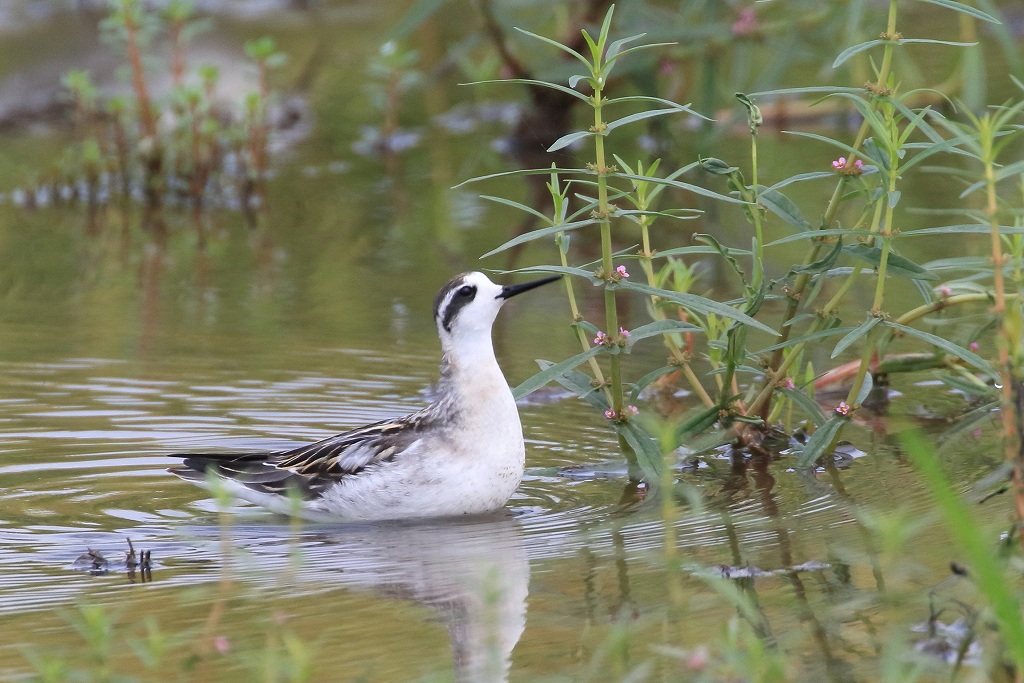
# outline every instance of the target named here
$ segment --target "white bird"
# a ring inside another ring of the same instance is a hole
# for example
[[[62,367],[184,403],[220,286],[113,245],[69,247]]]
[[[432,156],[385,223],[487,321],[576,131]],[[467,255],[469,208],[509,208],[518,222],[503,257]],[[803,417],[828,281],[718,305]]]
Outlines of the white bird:
[[[525,463],[525,450],[520,419],[513,395],[494,355],[490,330],[498,312],[506,299],[559,279],[560,275],[513,286],[499,286],[478,271],[455,276],[444,285],[435,297],[433,311],[443,350],[438,399],[425,409],[401,418],[379,422],[288,451],[278,452],[173,455],[184,459],[183,465],[168,471],[205,488],[224,487],[235,496],[275,512],[320,520],[378,520],[484,514],[505,505],[521,481]]]

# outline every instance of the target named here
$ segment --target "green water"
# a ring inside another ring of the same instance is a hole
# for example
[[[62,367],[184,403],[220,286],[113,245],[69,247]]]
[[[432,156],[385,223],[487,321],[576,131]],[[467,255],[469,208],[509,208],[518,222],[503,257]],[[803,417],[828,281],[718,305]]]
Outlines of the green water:
[[[82,208],[48,208],[31,212],[0,204],[0,679],[18,679],[32,671],[26,652],[59,654],[80,665],[90,654],[73,625],[79,604],[102,605],[120,629],[112,657],[117,668],[149,680],[255,680],[293,635],[311,652],[310,681],[504,680],[522,681],[623,680],[638,667],[651,681],[688,679],[683,664],[655,647],[716,648],[738,612],[712,585],[719,576],[757,598],[771,640],[790,654],[792,680],[876,681],[881,662],[923,637],[911,629],[928,618],[928,591],[938,585],[937,602],[974,598],[966,584],[944,584],[955,555],[917,478],[899,450],[897,434],[912,425],[937,433],[963,400],[931,384],[900,384],[888,417],[864,417],[846,433],[855,446],[849,467],[803,479],[784,460],[754,467],[722,454],[678,476],[700,493],[701,505],[682,498],[674,532],[683,569],[676,594],[666,568],[660,499],[629,490],[605,421],[586,406],[555,391],[522,404],[528,474],[504,513],[482,520],[404,525],[296,525],[240,504],[223,515],[206,493],[164,472],[179,451],[282,448],[418,409],[427,401],[440,356],[429,305],[438,286],[457,271],[505,264],[476,258],[509,237],[518,218],[476,194],[523,195],[515,179],[452,191],[461,179],[509,167],[491,145],[504,128],[484,122],[468,135],[451,133],[430,119],[467,96],[463,89],[439,85],[409,99],[406,125],[423,129],[421,144],[391,162],[351,152],[359,127],[379,121],[361,93],[364,60],[382,40],[394,16],[368,5],[337,9],[313,25],[294,18],[279,25],[287,48],[303,54],[302,31],[338,36],[309,95],[316,120],[311,135],[278,158],[267,204],[256,229],[228,210],[206,217],[207,245],[200,249],[190,220],[170,210],[168,242],[161,247],[141,228],[137,212],[111,207],[90,231]],[[506,306],[494,333],[499,360],[514,385],[534,372],[536,358],[561,359],[577,351],[560,292],[547,287]],[[963,492],[1000,461],[994,424],[942,456]],[[0,140],[0,176],[14,183],[37,158],[56,154],[61,140],[17,130]],[[779,176],[830,163],[829,150],[766,132],[760,154],[778,159]],[[127,643],[144,637],[146,620],[155,620],[175,643],[158,671],[143,674]],[[712,225],[724,242],[745,246],[747,224],[730,215],[714,223],[673,226],[657,237],[670,245]],[[955,185],[942,178],[905,186],[903,206],[943,206]],[[128,540],[152,554],[151,582],[123,566]],[[228,46],[267,27],[223,22],[220,37]],[[90,548],[109,560],[109,572],[93,576],[75,561]],[[947,241],[920,247],[935,258],[983,249]],[[1007,504],[998,498],[978,510],[992,529],[1006,521]],[[659,364],[662,353],[653,345],[629,360],[637,375]],[[871,530],[889,524],[906,530],[906,544],[888,546]],[[832,185],[805,185],[792,192],[798,200],[821,201]],[[524,255],[526,264],[554,259],[553,246],[542,242]],[[744,157],[745,140],[725,139],[720,156]],[[929,225],[930,217],[904,212],[905,226]],[[640,409],[689,407],[686,396]],[[642,302],[633,302],[625,322],[643,322]],[[851,297],[853,311],[866,309],[870,291]],[[194,669],[183,668],[196,649],[206,647]],[[708,286],[726,287],[729,280],[710,272]],[[600,311],[601,301],[588,291],[586,309]],[[698,149],[674,149],[687,162]]]

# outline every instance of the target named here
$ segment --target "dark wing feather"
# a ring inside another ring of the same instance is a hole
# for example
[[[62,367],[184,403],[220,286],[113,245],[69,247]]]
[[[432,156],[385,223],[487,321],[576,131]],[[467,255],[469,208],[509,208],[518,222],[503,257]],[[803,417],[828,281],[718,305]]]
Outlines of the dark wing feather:
[[[382,421],[288,451],[238,454],[176,454],[172,457],[184,458],[183,467],[171,468],[171,472],[187,480],[202,481],[207,471],[233,480],[259,492],[286,495],[292,490],[306,499],[316,498],[330,485],[346,477],[355,475],[372,465],[393,459],[419,438],[428,420],[426,410],[399,419]]]

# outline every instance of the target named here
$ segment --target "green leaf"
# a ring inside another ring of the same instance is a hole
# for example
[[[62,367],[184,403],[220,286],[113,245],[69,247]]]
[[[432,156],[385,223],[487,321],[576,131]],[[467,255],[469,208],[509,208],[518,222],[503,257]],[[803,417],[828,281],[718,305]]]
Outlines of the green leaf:
[[[843,249],[842,237],[840,237],[826,255],[822,258],[805,266],[798,266],[792,269],[793,273],[814,275],[824,272],[832,268],[836,262]]]
[[[743,284],[746,285],[746,281],[744,272],[738,262],[731,254],[729,249],[723,245],[719,243],[717,239],[708,234],[694,234],[693,239],[708,245],[724,258],[738,276]]]
[[[506,171],[470,178],[452,186],[452,189],[457,189],[466,185],[498,178],[511,177],[529,175],[548,175],[555,174],[578,175],[587,175],[596,176],[596,172],[588,171],[581,169],[574,168],[568,169],[551,167],[544,169],[522,169],[511,171]]]
[[[809,180],[827,178],[836,179],[836,173],[829,171],[819,171],[797,174],[778,182],[763,191],[777,190],[788,185]]]
[[[997,378],[996,373],[989,363],[973,352],[939,336],[893,322],[885,321],[886,326],[922,340],[960,359],[987,374]]]
[[[615,173],[610,173],[608,177],[615,177],[630,180],[649,182],[655,184],[686,190],[694,193],[714,199],[730,203],[741,204],[747,204],[742,200],[717,193],[702,187],[680,181],[631,174],[625,173],[617,172]]]
[[[714,120],[690,108],[691,104],[681,105],[670,100],[656,97],[639,95],[635,96],[628,96],[613,98],[606,100],[604,104],[609,105],[625,102],[652,102],[667,105],[672,108],[692,115],[708,121]]]
[[[830,357],[834,359],[851,345],[864,336],[880,322],[881,318],[869,315],[863,323],[843,337],[837,344]]]
[[[702,433],[711,427],[717,422],[720,413],[720,409],[717,405],[702,409],[695,415],[689,419],[677,428],[677,440],[686,446],[686,442],[694,436]]]
[[[465,83],[460,83],[460,85],[507,84],[522,84],[532,86],[542,87],[556,90],[581,100],[585,102],[589,103],[589,97],[580,92],[568,87],[559,84],[533,79],[489,79],[491,80],[476,81]]]
[[[620,281],[619,287],[649,295],[663,298],[680,304],[686,308],[696,312],[706,314],[713,313],[721,317],[740,322],[775,336],[779,336],[776,331],[732,307],[705,297],[662,289],[638,283]]]
[[[766,248],[780,245],[796,241],[811,240],[816,240],[822,238],[836,236],[854,236],[863,237],[871,234],[865,230],[843,229],[836,229],[825,229],[805,231],[788,235],[768,243],[765,246]]]
[[[797,206],[786,196],[774,189],[765,189],[758,194],[758,202],[787,223],[801,231],[813,230],[813,226],[805,219]]]
[[[815,401],[802,390],[780,387],[777,390],[798,405],[801,409],[816,426],[819,426],[826,421],[826,417],[817,402]]]
[[[854,45],[846,49],[837,56],[832,65],[833,69],[837,68],[855,55],[878,45],[888,43],[893,41],[877,39]]]
[[[582,55],[571,48],[547,37],[530,32],[516,26],[517,31],[531,37],[546,43],[574,57],[587,66],[588,70],[592,68],[592,64]]]
[[[495,270],[489,271],[498,274],[531,273],[557,273],[580,277],[589,280],[592,284],[597,285],[602,283],[603,279],[598,277],[591,271],[581,268],[556,265],[537,265],[522,268],[507,270]]]
[[[632,384],[633,388],[630,394],[629,402],[634,403],[638,400],[640,393],[647,387],[662,376],[679,370],[679,366],[667,365],[652,371],[644,375]]]
[[[782,88],[752,93],[748,96],[758,98],[764,96],[773,96],[797,94],[831,94],[842,93],[859,94],[864,95],[867,91],[863,88],[857,88],[833,86],[814,86],[804,87]]]
[[[802,469],[812,467],[817,460],[824,455],[826,451],[848,421],[848,417],[837,414],[833,414],[824,424],[820,426],[808,440],[798,458],[797,463],[797,468]]]
[[[587,220],[578,221],[556,225],[532,231],[518,236],[506,242],[500,246],[484,254],[480,258],[482,259],[504,251],[514,246],[546,237],[555,235],[560,232],[565,232],[598,223],[597,219],[585,219]]]
[[[784,342],[767,347],[758,351],[758,355],[768,352],[824,338],[848,333],[857,328],[850,327],[834,327],[829,329],[819,330],[806,334],[796,338],[790,339]]]
[[[524,397],[548,383],[567,371],[572,369],[604,350],[604,346],[595,346],[583,352],[561,362],[552,364],[548,361],[537,360],[538,365],[542,365],[542,370],[519,385],[512,390],[513,396],[517,399]]]
[[[617,128],[632,122],[654,117],[687,111],[681,108],[666,108],[662,109],[647,110],[635,113],[607,123],[604,134],[608,134]]]
[[[610,62],[616,58],[627,43],[638,40],[646,35],[646,33],[640,33],[635,35],[619,39],[610,44],[605,54],[606,63]]]
[[[812,133],[800,131],[788,131],[782,131],[787,134],[803,137],[827,143],[855,156],[861,156],[860,152],[847,144],[829,137]]]
[[[925,228],[904,232],[896,233],[891,237],[896,238],[903,238],[913,236],[944,235],[945,234],[990,234],[990,227],[987,225],[973,224],[965,224],[961,225],[954,225],[931,228]],[[1006,226],[999,226],[999,232],[1004,235],[1017,234],[1024,234],[1024,227]]]
[[[894,276],[923,280],[937,280],[940,278],[935,274],[927,271],[908,259],[897,254],[890,252],[887,259],[887,274]],[[881,247],[858,244],[844,247],[844,252],[877,268],[881,262]]]
[[[705,332],[702,328],[687,322],[675,320],[662,320],[643,325],[630,331],[628,346],[632,346],[636,341],[654,336],[675,333],[696,332],[701,333]]]
[[[981,532],[982,526],[969,506],[958,496],[942,471],[935,455],[917,433],[906,433],[902,439],[903,447],[910,460],[919,471],[945,520],[945,526],[965,555],[971,571],[974,585],[985,597],[998,624],[998,632],[1006,647],[1006,654],[1013,658],[1018,671],[1024,669],[1024,626],[1016,586],[1009,582],[1004,563],[997,555],[992,536]]]
[[[751,132],[755,134],[757,130],[763,123],[763,117],[760,110],[748,96],[738,92],[734,94],[736,98],[747,110],[748,126]]]
[[[486,200],[512,207],[530,214],[541,220],[542,222],[550,224],[551,218],[546,216],[530,206],[501,197],[485,195],[480,195],[480,198]]]
[[[644,477],[650,483],[656,483],[660,481],[663,464],[662,454],[658,445],[654,438],[649,434],[633,420],[616,423],[615,429],[626,441],[636,454],[637,460]]]
[[[687,255],[719,254],[719,252],[714,248],[703,246],[694,246],[690,247],[682,247],[659,251],[655,254],[654,258]],[[729,247],[727,252],[732,255],[747,256],[752,255],[752,251],[734,248]]]
[[[738,170],[738,167],[729,165],[720,159],[711,157],[700,159],[701,168],[705,171],[717,175],[729,175]]]
[[[990,23],[997,24],[1001,23],[997,18],[985,12],[965,4],[951,0],[918,0],[936,5],[977,18]]]
[[[591,378],[585,374],[576,370],[569,370],[559,375],[554,379],[557,383],[594,407],[602,411],[607,410],[610,406],[604,393],[591,385]],[[545,368],[551,364],[546,361],[538,364]]]
[[[577,131],[564,135],[555,141],[546,151],[550,153],[559,150],[568,146],[579,140],[580,140],[595,136],[595,133],[588,131]]]
[[[862,384],[854,401],[854,406],[859,406],[867,399],[874,387],[872,374],[869,372],[864,375]]]

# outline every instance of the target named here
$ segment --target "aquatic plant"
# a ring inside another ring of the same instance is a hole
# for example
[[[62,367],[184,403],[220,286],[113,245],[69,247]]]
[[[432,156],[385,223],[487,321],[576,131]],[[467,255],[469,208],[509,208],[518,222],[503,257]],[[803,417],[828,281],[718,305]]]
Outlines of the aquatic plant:
[[[1020,164],[998,167],[995,156],[1017,129],[1021,106],[1005,106],[976,121],[970,132],[928,104],[916,106],[917,91],[903,91],[895,72],[909,45],[937,44],[964,49],[963,42],[904,37],[898,32],[899,1],[889,1],[883,34],[839,52],[834,68],[879,51],[871,80],[860,87],[808,86],[737,95],[750,136],[749,182],[738,165],[709,156],[661,176],[660,161],[627,163],[608,150],[620,126],[675,113],[697,114],[688,106],[650,95],[609,97],[612,70],[626,59],[664,44],[635,44],[642,35],[612,39],[613,6],[595,37],[583,29],[584,52],[528,31],[521,32],[568,55],[584,69],[564,83],[520,78],[501,81],[554,90],[591,109],[592,121],[587,129],[567,133],[548,148],[549,152],[586,144],[594,157],[584,168],[527,169],[473,178],[471,182],[516,175],[546,175],[553,210],[549,215],[503,197],[485,197],[531,214],[544,226],[513,238],[484,255],[489,256],[534,240],[554,238],[559,262],[521,270],[564,273],[573,328],[582,352],[559,363],[541,362],[542,371],[516,389],[520,396],[554,380],[577,393],[608,417],[628,458],[636,463],[649,483],[660,481],[661,451],[632,408],[641,392],[659,378],[682,378],[703,405],[677,424],[676,442],[729,442],[750,452],[766,452],[762,441],[783,414],[802,413],[807,440],[789,442],[799,468],[808,468],[830,453],[844,428],[876,392],[875,385],[894,373],[941,369],[950,385],[967,385],[981,395],[1001,374],[968,343],[946,338],[915,326],[934,314],[995,301],[992,320],[1000,335],[999,366],[1007,368],[1019,354],[1020,291],[1006,295],[1000,265],[993,268],[993,288],[980,287],[975,277],[939,284],[936,264],[918,264],[901,253],[897,244],[911,236],[989,233],[996,265],[1003,263],[998,244],[1019,231],[997,221],[997,181],[1020,176]],[[790,132],[836,148],[841,155],[826,168],[811,169],[766,186],[759,178],[770,175],[771,160],[758,157],[758,132],[764,120],[758,102],[789,95],[811,95],[849,104],[861,120],[851,142],[812,132]],[[901,232],[896,213],[906,176],[940,153],[976,157],[982,162],[991,199],[980,225],[953,225]],[[693,236],[702,246],[652,245],[651,223],[696,216],[695,208],[657,208],[660,192],[668,188],[722,204],[722,212],[739,210],[751,227],[749,248],[729,245],[709,233]],[[739,296],[718,300],[695,294],[695,273],[674,259],[696,254],[717,256],[739,284]],[[625,368],[634,344],[651,336],[665,339],[669,363],[634,379]],[[822,208],[801,207],[783,192],[792,184],[829,180],[836,185]],[[763,255],[770,248],[789,249],[800,241],[809,246],[781,278],[766,276]],[[619,322],[619,296],[644,296],[653,321],[628,331]],[[585,321],[572,278],[589,282],[603,292],[603,321]],[[587,228],[599,233],[601,260],[575,264],[569,236]],[[824,409],[813,399],[814,384],[823,377],[851,380],[846,398]],[[831,358],[856,350],[859,360],[818,375],[810,364],[811,350],[831,343]],[[840,304],[867,281],[873,293],[862,322],[841,320]],[[916,293],[922,303],[899,313],[890,311],[890,287]],[[941,0],[942,9],[996,25],[997,17],[959,3]],[[1001,379],[1004,421],[1013,415],[1012,372]],[[763,227],[766,221],[780,221],[792,233],[766,244]],[[906,339],[932,348],[925,354],[890,353],[890,348]],[[628,102],[647,107],[610,121],[606,109]],[[1008,456],[1019,448],[1012,424],[1004,422]],[[941,270],[973,269],[975,262],[945,260]],[[634,235],[639,227],[640,251],[615,249]],[[782,304],[782,318],[773,326],[762,320]],[[629,273],[628,261],[637,260],[646,283]],[[726,181],[722,190],[703,184],[716,177]],[[694,363],[706,364],[706,380],[700,378]],[[758,349],[750,344],[767,336],[769,344]],[[574,369],[587,362],[590,377]]]
[[[102,38],[121,50],[130,76],[131,94],[112,96],[95,87],[87,70],[71,70],[62,80],[73,106],[75,143],[68,149],[55,176],[53,188],[28,190],[22,204],[30,208],[51,199],[87,201],[91,213],[114,197],[141,201],[151,217],[168,203],[189,202],[196,220],[205,208],[224,206],[242,209],[254,221],[253,209],[264,202],[267,191],[265,183],[269,168],[269,108],[273,100],[272,72],[287,61],[269,36],[247,42],[244,49],[258,71],[257,87],[231,112],[217,98],[218,69],[209,65],[192,66],[188,61],[189,44],[195,36],[210,27],[209,19],[199,18],[192,0],[174,0],[155,12],[138,0],[109,0],[109,15],[101,23]],[[172,89],[166,96],[154,96],[146,54],[159,44],[158,38],[166,33]],[[161,225],[160,221],[146,221],[151,225]]]

